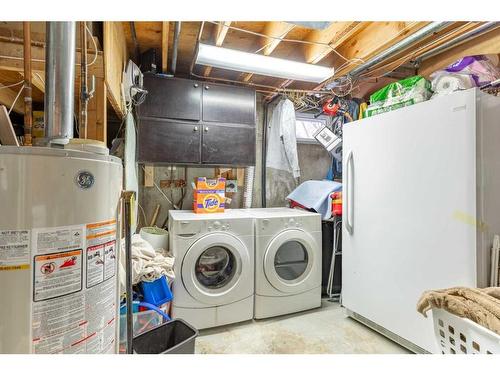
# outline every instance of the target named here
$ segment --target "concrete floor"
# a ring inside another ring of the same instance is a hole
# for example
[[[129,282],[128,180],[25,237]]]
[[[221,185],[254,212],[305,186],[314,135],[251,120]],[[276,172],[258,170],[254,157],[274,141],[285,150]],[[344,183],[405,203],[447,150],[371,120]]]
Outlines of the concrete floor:
[[[337,303],[323,300],[322,307],[314,310],[263,320],[245,322],[227,326],[203,330],[196,340],[196,353],[203,354],[348,354],[400,354],[409,353],[406,349],[345,315],[344,309]]]

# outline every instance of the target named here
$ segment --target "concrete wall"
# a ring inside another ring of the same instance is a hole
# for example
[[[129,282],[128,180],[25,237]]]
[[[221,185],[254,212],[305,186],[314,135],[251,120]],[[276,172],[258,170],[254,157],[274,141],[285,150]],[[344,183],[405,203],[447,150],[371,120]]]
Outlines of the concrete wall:
[[[167,200],[167,198],[177,204],[182,196],[180,188],[162,189],[163,194],[155,187],[144,187],[144,172],[141,164],[139,168],[139,228],[144,225],[144,215],[148,226],[157,204],[161,205],[160,212],[156,224],[161,227],[168,215],[168,210],[173,207]],[[326,176],[330,163],[330,156],[321,146],[312,144],[298,144],[298,150],[299,162],[301,170],[301,177],[298,183],[312,179],[322,179]],[[177,179],[185,179],[187,183],[182,209],[191,209],[193,192],[190,184],[196,176],[214,177],[214,168],[204,168],[176,166],[154,166],[154,181],[160,187],[160,180]],[[262,102],[262,96],[258,95],[257,100],[256,152],[256,160],[252,207],[262,207],[262,166],[266,164],[262,160],[262,144],[264,124],[264,106]],[[280,189],[284,177],[267,173],[267,186],[269,191],[267,206],[269,207],[286,205],[285,197],[297,184],[294,180],[287,189]],[[227,208],[241,208],[243,204],[243,187],[239,187],[239,191],[234,195],[233,200]]]

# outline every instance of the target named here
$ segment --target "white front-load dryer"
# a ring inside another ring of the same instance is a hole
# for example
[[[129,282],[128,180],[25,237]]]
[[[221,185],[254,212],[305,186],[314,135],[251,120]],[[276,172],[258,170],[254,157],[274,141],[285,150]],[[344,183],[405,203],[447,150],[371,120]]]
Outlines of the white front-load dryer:
[[[296,209],[282,208],[263,208],[246,210],[255,220],[255,289],[254,318],[261,319],[315,308],[321,306],[321,218],[319,214]]]
[[[170,248],[175,258],[174,265],[175,279],[173,283],[173,302],[172,317],[184,319],[195,327],[201,329],[229,324],[252,319],[253,315],[254,273],[254,233],[253,218],[243,214],[242,210],[227,210],[223,213],[203,214],[196,214],[191,211],[171,210],[169,214],[169,236]]]

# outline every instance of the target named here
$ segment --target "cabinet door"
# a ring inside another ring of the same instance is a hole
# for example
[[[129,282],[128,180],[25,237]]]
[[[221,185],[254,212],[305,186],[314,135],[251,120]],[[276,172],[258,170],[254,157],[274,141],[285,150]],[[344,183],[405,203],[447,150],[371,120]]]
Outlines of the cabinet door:
[[[215,85],[205,83],[203,86],[203,121],[212,122],[245,124],[254,125],[256,121],[255,106],[256,106],[255,91],[251,89],[232,86]]]
[[[242,166],[249,165],[255,165],[255,128],[248,126],[222,125],[221,124],[213,125],[208,125],[203,125],[202,148],[202,163],[216,165],[238,165]]]
[[[200,127],[198,124],[177,122],[176,121],[153,118],[143,118],[139,120],[138,149],[138,162],[165,163],[200,163]]]
[[[144,103],[138,107],[139,116],[144,117],[154,117],[189,120],[198,121],[201,119],[201,85],[197,82],[189,80],[164,77],[158,75],[148,74],[144,76],[144,87],[148,92]]]

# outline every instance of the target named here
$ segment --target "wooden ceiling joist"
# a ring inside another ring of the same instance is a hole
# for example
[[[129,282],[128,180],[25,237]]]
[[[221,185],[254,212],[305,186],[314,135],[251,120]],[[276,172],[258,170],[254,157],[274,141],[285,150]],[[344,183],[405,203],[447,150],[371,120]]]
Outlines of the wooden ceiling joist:
[[[304,48],[302,50],[303,58],[307,63],[316,64],[332,53],[334,49],[335,49],[357,33],[359,33],[366,25],[366,23],[358,22],[332,22],[326,29],[320,30],[313,30],[307,34],[304,40],[311,43],[304,44]],[[291,85],[295,81],[291,80],[286,80],[281,83],[279,87],[283,89]],[[300,52],[299,49],[292,58],[296,58]],[[269,99],[275,95],[274,94],[269,96],[265,99]],[[328,46],[322,45],[328,42]]]
[[[268,37],[261,37],[257,49],[258,51],[262,51],[262,55],[269,56],[275,50],[281,41],[280,38],[284,38],[294,27],[294,25],[289,23],[276,21],[267,22],[262,33]],[[254,74],[250,73],[243,73],[241,78],[244,82],[248,82]]]
[[[213,39],[215,43],[215,45],[219,47],[222,46],[229,30],[229,26],[230,26],[232,21],[224,21],[224,22],[217,24],[215,28],[214,27],[214,32]],[[213,67],[207,66],[204,71],[203,75],[207,78],[210,74]]]
[[[363,26],[361,22],[332,22],[330,26],[323,30],[314,30],[309,33],[305,39],[305,41],[316,43],[328,43],[330,46],[323,46],[319,44],[309,44],[305,45],[304,55],[306,63],[316,64],[331,53],[336,48],[346,40],[360,30]]]

